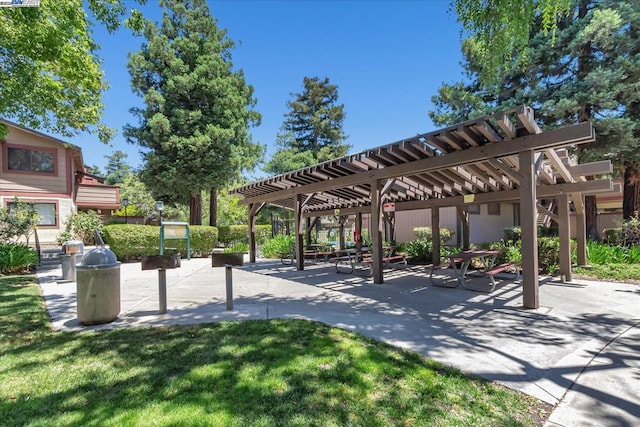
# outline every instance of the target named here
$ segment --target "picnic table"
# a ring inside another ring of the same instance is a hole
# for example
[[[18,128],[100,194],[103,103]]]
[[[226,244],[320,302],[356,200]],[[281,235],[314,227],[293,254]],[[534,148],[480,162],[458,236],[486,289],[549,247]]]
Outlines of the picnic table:
[[[504,263],[495,267],[495,262],[501,251],[495,250],[470,250],[447,255],[449,263],[439,266],[431,266],[430,280],[433,285],[437,286],[454,288],[461,284],[464,287],[471,290],[492,292],[495,288],[496,284],[494,277],[497,274],[513,268],[516,270],[516,276],[519,276],[519,267],[513,263]],[[490,287],[480,287],[470,284],[466,279],[469,273],[469,268],[473,260],[477,260],[480,264],[480,269],[473,271],[483,277],[488,277],[490,282]],[[451,267],[453,274],[453,278],[447,277],[440,279],[434,278],[434,272],[438,270],[442,271]]]

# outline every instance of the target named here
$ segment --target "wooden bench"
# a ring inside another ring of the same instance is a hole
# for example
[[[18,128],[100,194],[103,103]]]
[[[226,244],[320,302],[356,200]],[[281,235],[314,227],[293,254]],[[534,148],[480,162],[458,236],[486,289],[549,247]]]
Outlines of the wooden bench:
[[[490,284],[489,289],[475,287],[467,284],[463,282],[463,285],[467,288],[471,290],[493,292],[496,286],[496,282],[494,276],[498,274],[506,271],[511,269],[515,269],[516,280],[519,280],[520,274],[520,268],[519,264],[512,262],[508,262],[495,266],[493,266],[490,270],[486,271],[477,270],[476,273],[478,273],[482,276],[485,276],[489,278]]]

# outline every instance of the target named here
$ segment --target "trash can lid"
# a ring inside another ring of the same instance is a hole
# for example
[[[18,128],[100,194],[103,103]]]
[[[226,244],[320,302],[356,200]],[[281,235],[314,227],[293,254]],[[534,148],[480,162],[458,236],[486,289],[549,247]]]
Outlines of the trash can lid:
[[[98,247],[89,251],[83,255],[78,266],[105,266],[103,267],[113,266],[119,264],[116,256],[114,252],[107,248],[102,247]]]

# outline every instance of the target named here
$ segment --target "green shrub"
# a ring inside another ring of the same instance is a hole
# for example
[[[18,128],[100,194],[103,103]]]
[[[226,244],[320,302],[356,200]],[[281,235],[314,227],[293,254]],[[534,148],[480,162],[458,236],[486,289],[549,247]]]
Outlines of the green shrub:
[[[249,244],[245,242],[240,242],[236,243],[231,246],[226,247],[223,251],[223,253],[247,253],[249,250]]]
[[[38,261],[38,255],[36,251],[21,243],[0,243],[0,274],[19,273],[33,268]]]
[[[515,227],[510,227],[504,228],[503,233],[505,242],[514,243],[520,241],[522,236],[522,231],[520,226],[513,226]]]
[[[232,245],[236,243],[244,242],[248,243],[248,225],[233,225],[229,226],[224,226],[218,227],[218,241],[225,246]],[[271,235],[271,224],[264,224],[262,225],[256,225],[254,229],[256,236],[256,242],[260,244],[264,243]]]
[[[96,244],[96,231],[100,232],[102,228],[102,223],[100,218],[95,211],[89,210],[91,211],[74,213],[67,218],[65,225],[65,230],[56,237],[58,244],[61,244],[66,241],[71,240],[81,240],[84,244],[91,245]]]
[[[421,240],[425,240],[432,241],[432,227],[416,227],[412,230],[416,236],[416,239]],[[446,228],[440,228],[440,237],[441,243],[445,243],[451,239],[455,234],[453,231]]]
[[[138,259],[144,255],[154,255],[159,253],[160,227],[129,224],[114,224],[103,227],[103,231],[106,242],[121,262]],[[217,245],[217,228],[208,226],[189,226],[191,255],[195,257],[207,257]],[[165,241],[165,252],[179,252],[186,258],[186,239],[171,239]]]
[[[587,255],[590,263],[596,265],[619,264],[631,264],[640,262],[640,247],[635,245],[627,247],[592,241],[587,242]]]
[[[6,207],[0,207],[0,242],[16,242],[23,237],[28,241],[31,234],[37,226],[39,219],[39,215],[32,203],[20,201],[16,196],[12,203],[12,208]]]
[[[266,240],[261,246],[261,252],[264,258],[280,258],[284,254],[289,254],[293,252],[295,247],[295,240],[294,236],[280,235],[276,235],[275,237]]]
[[[622,244],[624,239],[623,238],[623,232],[622,228],[612,228],[608,229],[603,229],[603,239],[606,243],[615,245],[616,244]]]
[[[401,248],[401,251],[408,253],[411,257],[411,261],[416,263],[431,262],[432,258],[433,248],[431,240],[421,239],[417,239],[404,243]]]

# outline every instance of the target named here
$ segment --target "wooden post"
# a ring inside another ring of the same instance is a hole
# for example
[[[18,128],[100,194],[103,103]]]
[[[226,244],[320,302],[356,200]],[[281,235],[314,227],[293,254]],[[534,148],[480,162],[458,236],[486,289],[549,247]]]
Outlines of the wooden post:
[[[311,243],[312,225],[311,217],[306,217],[305,220],[305,242],[307,246],[306,250]]]
[[[361,242],[362,236],[362,215],[361,211],[356,213],[355,222],[355,229],[360,236],[360,241],[356,241],[355,243],[356,251],[360,251],[362,246]]]
[[[344,229],[345,229],[344,225],[348,218],[349,217],[345,215],[343,216],[339,216],[339,249],[344,249],[346,245],[345,246],[345,242]]]
[[[571,259],[571,244],[570,235],[569,212],[569,200],[568,195],[562,194],[557,197],[558,205],[558,225],[560,249],[559,255],[560,261],[560,276],[564,282],[572,282]]]
[[[256,205],[251,203],[248,208],[249,217],[248,224],[249,250],[250,262],[255,264],[256,260],[256,244],[254,224],[255,213]]]
[[[537,227],[536,218],[537,214],[536,193],[535,158],[533,150],[519,152],[519,171],[522,178],[520,184],[520,197],[521,219],[522,241],[522,262],[523,304],[525,308],[530,308],[535,309],[539,308],[538,254],[537,241]]]
[[[167,311],[167,300],[166,277],[166,269],[162,268],[158,269],[159,297],[159,314],[165,314]]]
[[[225,265],[225,273],[226,295],[226,310],[233,310],[233,296],[232,269],[232,265]]]
[[[433,251],[432,258],[432,262],[434,266],[440,265],[441,252],[440,229],[439,207],[431,207],[431,219]]]
[[[466,206],[457,205],[456,208],[458,216],[461,222],[462,228],[462,240],[463,250],[469,250],[470,246],[469,216],[468,211]]]
[[[582,194],[577,194],[573,199],[574,205],[576,212],[576,227],[577,249],[577,266],[587,266],[586,245],[586,223],[584,202]]]
[[[304,254],[302,228],[302,204],[298,195],[294,195],[293,203],[294,209],[294,217],[295,239],[295,250],[296,266],[297,270],[304,270]]]
[[[383,252],[382,247],[383,221],[381,197],[382,196],[381,192],[382,186],[380,180],[375,180],[371,182],[371,192],[370,196],[371,202],[371,224],[372,252],[372,264],[373,282],[376,284],[381,284],[384,282],[383,277],[382,262]]]

